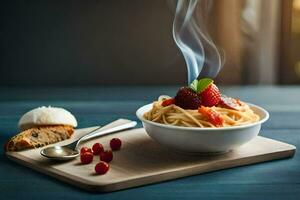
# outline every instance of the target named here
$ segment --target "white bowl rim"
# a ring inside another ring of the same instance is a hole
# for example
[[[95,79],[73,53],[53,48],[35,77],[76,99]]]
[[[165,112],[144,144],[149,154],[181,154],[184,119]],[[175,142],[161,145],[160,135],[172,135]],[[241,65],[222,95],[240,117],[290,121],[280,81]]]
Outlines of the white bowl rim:
[[[136,116],[143,122],[156,126],[172,129],[191,130],[196,130],[200,131],[202,130],[209,131],[207,130],[215,131],[240,129],[242,129],[254,126],[261,124],[265,122],[269,119],[269,113],[263,108],[254,104],[249,103],[245,102],[246,103],[251,107],[255,108],[259,110],[264,114],[264,118],[263,118],[256,122],[248,124],[238,126],[224,127],[215,127],[217,128],[211,127],[213,128],[207,127],[203,128],[199,127],[188,127],[178,126],[163,124],[156,122],[151,121],[144,118],[144,113],[150,110],[153,107],[151,107],[153,103],[148,104],[141,107],[136,111]],[[151,108],[150,109],[145,111],[142,114],[142,110],[146,108],[147,107]]]

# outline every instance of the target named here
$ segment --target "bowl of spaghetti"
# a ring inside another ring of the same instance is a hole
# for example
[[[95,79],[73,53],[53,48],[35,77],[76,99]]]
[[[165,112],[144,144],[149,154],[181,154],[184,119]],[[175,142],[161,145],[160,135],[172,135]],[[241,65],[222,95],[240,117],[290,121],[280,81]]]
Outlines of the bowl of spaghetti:
[[[137,117],[141,120],[146,131],[149,136],[161,144],[176,150],[192,153],[223,153],[235,149],[248,142],[258,135],[261,128],[261,124],[268,120],[269,116],[268,112],[264,109],[256,105],[244,102],[221,94],[216,86],[211,82],[206,82],[206,87],[202,87],[202,90],[197,90],[190,87],[184,87],[180,89],[175,97],[161,96],[157,101],[139,108],[136,113]]]

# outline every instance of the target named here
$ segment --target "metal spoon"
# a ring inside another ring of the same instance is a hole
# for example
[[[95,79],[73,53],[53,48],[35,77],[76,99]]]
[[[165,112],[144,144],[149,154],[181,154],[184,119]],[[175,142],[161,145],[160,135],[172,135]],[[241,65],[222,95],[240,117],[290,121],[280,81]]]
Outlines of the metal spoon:
[[[132,128],[136,126],[137,122],[133,121],[129,121],[124,124],[111,128],[103,130],[100,130],[99,131],[100,127],[75,141],[67,145],[63,146],[55,146],[49,147],[42,149],[40,153],[44,156],[55,160],[69,160],[73,159],[79,155],[80,153],[78,149],[80,143],[96,137],[97,137],[113,133]]]

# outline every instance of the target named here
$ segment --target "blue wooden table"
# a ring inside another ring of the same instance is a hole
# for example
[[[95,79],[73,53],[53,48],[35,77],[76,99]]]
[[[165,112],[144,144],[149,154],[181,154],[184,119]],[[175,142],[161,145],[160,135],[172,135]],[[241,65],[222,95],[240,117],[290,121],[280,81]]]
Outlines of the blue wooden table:
[[[300,199],[300,155],[296,152],[294,158],[269,162],[214,172],[146,186],[105,194],[97,194],[89,193],[60,182],[54,179],[12,162],[6,158],[1,147],[0,154],[0,199],[73,199],[153,199],[164,199],[168,198],[179,199]],[[25,112],[38,106],[47,105],[64,107],[76,115],[79,122],[79,127],[84,127],[96,125],[102,125],[121,117],[136,120],[135,113],[137,108],[151,101],[161,94],[167,94],[174,95],[177,87],[104,87],[100,88],[37,88],[33,89],[27,88],[0,88],[0,142],[2,146],[6,139],[17,132],[17,123],[20,116]],[[257,104],[267,109],[270,113],[270,120],[263,125],[261,135],[280,140],[294,145],[300,149],[300,87],[226,87],[221,90],[230,96],[239,97],[243,100]]]

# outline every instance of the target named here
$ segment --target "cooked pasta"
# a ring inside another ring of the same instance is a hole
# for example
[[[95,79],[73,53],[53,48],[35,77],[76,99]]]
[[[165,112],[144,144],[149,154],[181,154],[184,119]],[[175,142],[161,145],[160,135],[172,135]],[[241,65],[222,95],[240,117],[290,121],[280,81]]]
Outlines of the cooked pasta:
[[[221,126],[216,126],[216,124],[212,123],[206,115],[202,113],[197,110],[184,109],[180,107],[173,104],[166,106],[162,106],[162,99],[153,103],[152,109],[148,112],[144,114],[145,119],[155,122],[171,125],[177,126],[190,127],[223,127],[238,126],[255,122],[259,120],[259,116],[256,114],[254,112],[246,103],[240,102],[240,105],[238,109],[231,109],[218,106],[208,107],[209,111],[218,115],[222,120]]]

